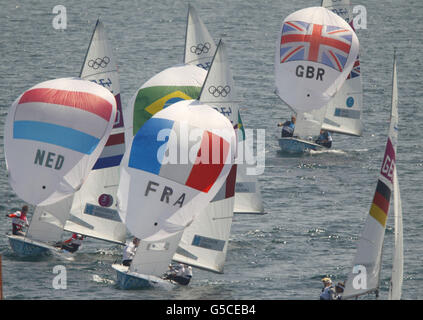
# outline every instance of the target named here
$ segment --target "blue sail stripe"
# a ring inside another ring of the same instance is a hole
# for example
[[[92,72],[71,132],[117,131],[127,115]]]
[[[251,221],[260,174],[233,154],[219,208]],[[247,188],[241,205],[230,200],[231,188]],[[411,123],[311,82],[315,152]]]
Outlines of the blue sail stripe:
[[[45,122],[31,121],[15,121],[13,128],[13,138],[18,139],[22,139],[42,142],[52,144],[86,154],[91,154],[95,149],[99,143],[100,139],[80,131],[74,129]]]

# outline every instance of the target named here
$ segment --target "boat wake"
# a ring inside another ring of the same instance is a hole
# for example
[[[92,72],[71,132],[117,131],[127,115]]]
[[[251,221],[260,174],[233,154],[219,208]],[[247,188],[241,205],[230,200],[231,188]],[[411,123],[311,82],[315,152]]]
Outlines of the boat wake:
[[[93,281],[98,283],[111,284],[115,284],[115,281],[110,279],[103,278],[100,276],[96,274],[94,274],[92,278]]]

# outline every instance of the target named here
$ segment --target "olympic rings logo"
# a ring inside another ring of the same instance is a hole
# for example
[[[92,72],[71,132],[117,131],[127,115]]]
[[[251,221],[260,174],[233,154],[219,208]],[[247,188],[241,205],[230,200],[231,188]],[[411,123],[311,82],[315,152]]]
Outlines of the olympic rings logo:
[[[192,46],[190,49],[191,53],[193,53],[197,55],[201,55],[203,53],[208,53],[211,47],[211,44],[208,42],[203,43],[205,44],[197,44],[196,46]]]
[[[220,86],[216,87],[214,86],[210,86],[208,89],[209,93],[213,95],[214,97],[218,97],[220,96],[225,97],[229,94],[231,90],[230,86],[226,85],[227,86]]]
[[[110,62],[110,58],[106,56],[102,58],[97,58],[94,60],[89,60],[88,62],[88,66],[94,69],[97,69],[101,67],[101,68],[105,68],[109,63]]]

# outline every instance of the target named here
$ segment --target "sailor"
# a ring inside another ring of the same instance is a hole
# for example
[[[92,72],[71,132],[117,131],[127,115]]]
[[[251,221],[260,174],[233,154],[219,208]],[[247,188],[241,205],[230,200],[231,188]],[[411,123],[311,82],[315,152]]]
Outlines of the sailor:
[[[192,267],[181,263],[174,267],[171,265],[169,265],[170,272],[166,275],[165,274],[165,279],[168,279],[176,282],[181,285],[188,285],[192,277]]]
[[[291,121],[287,121],[284,123],[278,123],[278,127],[281,127],[282,125],[282,129],[281,136],[284,137],[292,137],[294,132],[296,120],[296,116],[294,115],[291,116]]]
[[[318,144],[323,146],[327,148],[331,148],[332,144],[332,137],[329,131],[321,129],[320,132],[320,134],[318,138],[315,142]]]
[[[134,256],[135,256],[136,250],[138,246],[140,241],[138,238],[134,237],[132,241],[125,246],[122,260],[122,264],[129,267],[132,261]]]
[[[71,237],[71,238],[68,239],[56,245],[56,247],[60,247],[60,248],[70,252],[71,253],[73,253],[77,251],[80,247],[84,238],[81,234],[73,233]]]
[[[337,300],[341,300],[342,299],[342,295],[344,291],[345,283],[343,282],[338,282],[336,286],[335,287],[336,298]]]
[[[320,295],[320,300],[334,300],[335,298],[335,291],[332,285],[332,282],[330,278],[326,277],[322,279],[323,287],[322,291]]]
[[[29,226],[29,224],[26,216],[28,211],[28,206],[24,205],[21,210],[22,211],[17,211],[12,214],[6,214],[6,217],[12,218],[12,233],[13,235],[17,235],[24,236],[25,235],[23,231],[22,232],[23,227],[28,226]]]

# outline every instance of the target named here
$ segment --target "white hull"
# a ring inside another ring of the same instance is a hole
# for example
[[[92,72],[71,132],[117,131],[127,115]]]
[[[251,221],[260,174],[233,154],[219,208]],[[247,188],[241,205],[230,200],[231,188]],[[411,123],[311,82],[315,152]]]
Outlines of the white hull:
[[[21,257],[35,257],[44,255],[49,253],[59,257],[66,260],[74,260],[72,254],[66,251],[50,245],[48,244],[26,238],[22,236],[11,235],[7,235],[11,247],[15,254]]]
[[[307,152],[311,150],[316,151],[327,149],[326,147],[320,145],[313,142],[293,137],[287,137],[283,138],[279,138],[279,146],[281,147],[281,151],[289,153],[302,153]]]
[[[162,288],[169,289],[175,286],[175,284],[169,280],[165,280],[155,276],[149,275],[141,274],[134,272],[129,271],[129,267],[124,266],[120,264],[113,264],[112,267],[117,273],[117,283],[120,288],[124,290],[139,289],[155,288],[157,287]]]

